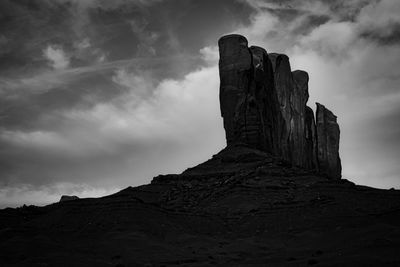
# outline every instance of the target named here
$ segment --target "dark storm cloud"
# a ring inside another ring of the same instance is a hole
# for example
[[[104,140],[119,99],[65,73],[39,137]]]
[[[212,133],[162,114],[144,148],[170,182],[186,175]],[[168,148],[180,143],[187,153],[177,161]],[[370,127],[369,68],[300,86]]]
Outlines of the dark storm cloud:
[[[11,130],[3,130],[0,136],[1,146],[0,153],[1,161],[7,168],[3,169],[1,174],[3,186],[12,187],[16,183],[27,183],[38,186],[58,182],[82,183],[99,184],[106,187],[142,183],[162,171],[172,171],[178,167],[188,166],[194,158],[187,156],[190,151],[196,150],[195,158],[205,159],[211,153],[205,143],[221,142],[219,138],[215,139],[215,133],[220,131],[218,117],[214,116],[217,111],[217,96],[213,86],[217,82],[216,67],[193,72],[182,81],[166,80],[156,87],[156,93],[148,102],[138,98],[135,90],[112,102],[100,103],[91,109],[83,110],[70,110],[59,114],[59,119],[64,121],[57,130],[40,129],[27,131]],[[131,74],[125,82],[127,87],[139,84],[145,88],[149,80],[143,80],[142,76],[135,77]],[[206,135],[196,136],[196,134],[209,127],[209,117],[213,125]],[[204,137],[211,134],[215,140],[209,140]],[[195,120],[195,125],[185,127]],[[205,111],[203,103],[209,103]],[[171,152],[176,153],[174,157],[169,156]],[[180,155],[186,155],[183,159]]]
[[[92,23],[89,13],[92,8],[96,7],[97,13],[104,13],[109,12],[108,9],[102,9],[97,6],[87,5],[94,4],[87,1],[37,1],[39,0],[27,1],[17,0],[15,1],[2,1],[1,5],[1,30],[3,38],[11,41],[4,45],[8,53],[3,53],[2,67],[2,71],[10,68],[21,67],[25,67],[29,64],[32,67],[43,67],[45,60],[42,56],[43,50],[50,45],[57,45],[63,50],[72,61],[82,65],[92,63],[104,56],[102,53],[103,46],[108,49],[107,44],[104,45],[104,39],[125,34],[127,38],[132,35],[131,44],[136,43],[133,34],[128,35],[121,25],[116,25],[116,27],[109,27],[109,31],[105,31],[104,25],[97,25]],[[133,14],[139,8],[133,4],[129,14]],[[117,23],[124,24],[123,16]],[[104,32],[97,32],[96,27]],[[133,56],[128,53],[128,57]],[[114,8],[119,7],[115,4]]]
[[[364,0],[351,0],[347,1],[339,0],[310,0],[300,1],[292,0],[286,1],[264,0],[258,0],[254,1],[245,1],[261,12],[267,12],[271,15],[279,19],[280,23],[286,23],[291,24],[294,20],[298,23],[290,32],[296,36],[307,34],[313,29],[330,21],[356,23],[358,28],[356,37],[365,38],[381,44],[399,44],[399,38],[400,18],[398,15],[398,9],[396,1],[384,0],[376,0],[372,1]]]
[[[62,85],[56,86],[42,92],[36,93],[21,93],[18,97],[6,98],[0,99],[0,104],[2,108],[0,112],[3,116],[0,120],[2,126],[14,130],[41,129],[56,128],[59,121],[54,121],[50,123],[49,118],[52,112],[73,108],[80,109],[88,108],[98,102],[109,100],[116,95],[121,94],[124,90],[113,83],[107,78],[105,78],[100,75],[93,75],[77,81],[68,83],[68,86]],[[69,86],[74,86],[72,90]]]
[[[40,1],[6,1],[0,2],[0,31],[3,39],[9,40],[2,46],[2,51],[7,51],[1,53],[0,68],[1,72],[28,64],[37,65],[41,54],[41,45],[51,41],[63,39],[63,34],[68,35],[69,28],[64,26],[69,20],[69,16],[64,11],[66,6],[58,5],[50,5],[46,2],[40,3]],[[52,32],[48,35],[43,35],[43,32]],[[65,32],[60,30],[65,28]]]
[[[63,125],[68,124],[68,119],[62,117],[63,112],[71,110],[88,110],[101,103],[111,103],[115,100],[128,94],[133,90],[140,93],[140,98],[144,100],[151,95],[157,83],[169,75],[174,76],[174,71],[170,69],[166,71],[165,64],[179,64],[184,65],[199,61],[198,57],[178,56],[175,57],[140,58],[102,63],[86,67],[71,68],[67,70],[63,70],[56,72],[46,72],[35,76],[22,79],[15,79],[7,84],[0,92],[0,119],[1,127],[5,129],[26,131],[45,130],[58,131]],[[130,88],[130,75],[136,72],[146,79],[150,85],[143,89],[143,83],[133,84],[134,88]],[[147,69],[151,68],[151,72]]]
[[[174,19],[170,21],[170,26],[179,41],[181,48],[193,52],[198,52],[198,50],[208,45],[215,45],[217,40],[224,32],[229,31],[241,24],[246,24],[250,23],[248,15],[254,11],[249,6],[237,1],[224,0],[220,1],[204,0],[206,1],[179,1],[179,6],[185,2],[189,2],[189,5],[186,4],[182,12],[180,8],[172,9],[167,9],[170,15],[169,16]]]
[[[379,28],[371,29],[366,29],[360,32],[360,36],[363,38],[369,39],[375,42],[377,42],[383,45],[388,45],[395,44],[400,45],[400,21],[395,21],[397,22],[390,22],[385,25],[380,25],[380,27]]]
[[[44,50],[48,47],[58,49],[65,54],[73,67],[91,64],[99,60],[113,61],[138,56],[147,56],[151,55],[164,56],[179,53],[195,53],[210,42],[215,43],[215,39],[223,32],[230,29],[240,22],[246,22],[249,14],[252,10],[245,4],[228,1],[201,1],[203,2],[178,0],[170,1],[106,1],[94,0],[77,1],[73,0],[41,1],[36,0],[28,1],[16,0],[2,2],[0,20],[2,55],[2,72],[10,69],[15,71],[17,67],[24,67],[28,64],[32,67],[44,67],[46,62],[42,55]]]
[[[0,167],[0,202],[14,205],[29,201],[33,203],[45,203],[64,193],[87,195],[109,192],[113,188],[146,182],[160,172],[174,172],[201,160],[206,159],[213,149],[204,145],[209,135],[214,148],[222,142],[218,118],[213,116],[217,109],[214,85],[217,81],[215,65],[217,51],[206,46],[215,44],[220,35],[237,27],[249,23],[249,14],[255,10],[243,3],[225,0],[219,1],[159,1],[123,0],[119,1],[85,0],[29,1],[15,0],[0,2]],[[208,131],[206,136],[196,137],[200,130],[209,127],[210,120],[214,127]],[[196,155],[188,156],[190,151],[197,151]],[[204,111],[203,100],[209,107]],[[196,120],[196,125],[186,126]]]
[[[37,129],[44,126],[41,119],[43,114],[48,117],[52,111],[70,108],[86,108],[99,102],[110,100],[114,97],[124,93],[124,88],[115,82],[112,77],[118,69],[138,69],[142,72],[152,72],[150,76],[159,81],[169,77],[182,77],[197,66],[200,62],[195,56],[185,55],[188,51],[197,55],[200,48],[204,47],[205,42],[216,39],[220,32],[215,32],[213,37],[204,41],[207,32],[214,24],[220,27],[221,31],[237,22],[237,12],[244,18],[248,17],[243,4],[227,5],[229,1],[221,1],[215,4],[211,1],[206,1],[200,5],[195,1],[133,1],[69,1],[65,0],[53,1],[18,1],[2,1],[1,16],[1,43],[3,54],[0,74],[2,114],[1,118],[3,127],[16,127],[21,124],[23,128]],[[202,16],[209,13],[210,21],[194,19],[193,16]],[[176,46],[168,46],[169,43],[176,43]]]

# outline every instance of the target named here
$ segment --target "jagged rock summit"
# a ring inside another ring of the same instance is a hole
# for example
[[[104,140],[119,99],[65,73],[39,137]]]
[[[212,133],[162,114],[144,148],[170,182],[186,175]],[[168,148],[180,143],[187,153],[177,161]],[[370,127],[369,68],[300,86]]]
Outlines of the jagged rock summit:
[[[234,34],[221,37],[218,42],[220,57],[219,65],[220,77],[220,104],[228,146],[237,143],[243,143],[249,146],[283,158],[292,164],[308,170],[314,170],[330,178],[341,179],[341,164],[339,154],[339,141],[340,131],[334,114],[322,105],[317,102],[317,124],[315,120],[313,110],[306,105],[309,97],[308,86],[309,77],[307,72],[299,70],[291,71],[289,59],[286,55],[273,53],[269,54],[265,49],[255,46],[248,47],[248,41],[244,36]]]

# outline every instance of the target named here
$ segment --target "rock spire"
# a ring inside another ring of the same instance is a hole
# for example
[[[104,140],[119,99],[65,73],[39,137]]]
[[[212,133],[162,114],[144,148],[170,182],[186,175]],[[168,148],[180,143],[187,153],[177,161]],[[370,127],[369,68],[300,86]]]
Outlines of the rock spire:
[[[309,170],[314,170],[330,178],[337,179],[341,178],[341,166],[339,154],[339,137],[340,131],[334,114],[322,105],[317,103],[317,109],[316,120],[313,110],[306,105],[309,97],[308,88],[309,77],[307,72],[299,70],[291,71],[289,59],[286,55],[273,53],[268,54],[264,48],[254,46],[248,47],[248,41],[244,36],[233,34],[221,37],[218,42],[220,58],[219,62],[220,82],[220,105],[226,136],[227,145],[242,143],[282,158],[294,165]]]

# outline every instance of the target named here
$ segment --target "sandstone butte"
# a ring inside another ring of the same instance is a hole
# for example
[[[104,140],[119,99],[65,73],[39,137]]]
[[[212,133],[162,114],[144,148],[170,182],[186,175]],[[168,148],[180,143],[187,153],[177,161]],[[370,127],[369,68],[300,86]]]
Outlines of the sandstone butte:
[[[290,66],[289,59],[286,55],[273,53],[269,54],[264,48],[253,46],[249,47],[246,38],[240,35],[233,34],[222,37],[218,42],[220,55],[219,67],[220,77],[220,104],[228,146],[237,143],[242,143],[259,150],[268,152],[285,160],[296,166],[309,170],[314,170],[333,179],[341,179],[341,164],[339,154],[339,140],[340,132],[336,117],[332,112],[317,102],[316,121],[312,109],[306,105],[309,97],[308,88],[309,77],[307,72],[299,70],[292,71]]]
[[[335,115],[321,104],[317,104],[316,114],[306,105],[308,97],[308,74],[303,71],[291,71],[287,55],[270,53],[259,47],[248,47],[247,39],[239,35],[229,35],[221,38],[218,43],[220,51],[220,95],[221,113],[226,135],[227,146],[207,161],[178,174],[161,175],[154,177],[150,184],[126,188],[114,194],[99,198],[83,198],[64,196],[60,202],[41,207],[25,206],[0,210],[0,266],[263,266],[400,266],[400,192],[394,189],[386,190],[357,185],[341,177],[341,165],[339,155],[339,128]]]

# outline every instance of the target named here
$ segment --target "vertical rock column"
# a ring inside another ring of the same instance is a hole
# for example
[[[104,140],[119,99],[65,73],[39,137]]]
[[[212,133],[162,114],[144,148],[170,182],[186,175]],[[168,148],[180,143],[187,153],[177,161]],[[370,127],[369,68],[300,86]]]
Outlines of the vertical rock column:
[[[292,111],[291,107],[290,98],[291,92],[294,86],[293,78],[292,78],[290,66],[288,57],[285,55],[273,53],[268,55],[272,63],[274,74],[275,89],[277,93],[277,97],[279,109],[282,117],[280,128],[280,134],[279,139],[281,154],[282,158],[292,163],[292,156],[290,142],[291,129]]]
[[[295,86],[293,89],[291,96],[292,114],[292,126],[291,133],[292,147],[293,145],[292,152],[293,164],[299,166],[306,167],[309,165],[310,155],[307,155],[306,142],[306,104],[308,100],[309,96],[308,89],[308,85],[309,77],[307,72],[301,70],[297,70],[292,72],[293,77]]]
[[[337,117],[329,110],[322,105],[316,102],[317,105],[316,118],[317,140],[319,172],[322,174],[334,179],[341,179],[341,161],[339,155],[339,147],[340,131],[339,126],[337,122]]]
[[[305,142],[306,142],[305,146],[306,152],[305,151],[306,157],[306,161],[305,168],[310,170],[314,170],[318,171],[317,147],[317,133],[313,110],[310,107],[306,106],[305,129]]]
[[[259,125],[260,139],[258,141],[258,147],[262,150],[270,152],[275,155],[279,155],[279,128],[278,126],[280,113],[274,83],[274,76],[271,62],[265,49],[257,46],[251,46],[250,50],[253,58],[252,63],[253,65],[254,77],[250,87],[250,95],[255,98],[257,109],[260,115]]]
[[[246,99],[249,90],[250,78],[251,80],[252,58],[248,47],[248,43],[246,38],[240,35],[233,34],[233,35],[224,36],[218,40],[220,58],[219,62],[220,84],[220,106],[223,119],[227,143],[229,145],[233,143],[239,139],[240,131],[240,120],[239,107]]]
[[[268,57],[266,50],[260,47],[247,47],[247,41],[243,36],[237,35],[230,35],[222,37],[219,41],[220,61],[219,60],[220,80],[220,105],[226,133],[227,145],[240,142],[258,149],[276,154],[279,142],[276,124],[276,119],[280,113],[279,110],[276,93],[274,90],[274,77],[271,63]]]
[[[310,165],[307,153],[305,133],[306,129],[305,125],[306,117],[306,104],[308,100],[308,82],[309,78],[307,72],[298,70],[292,72],[290,66],[289,59],[286,55],[273,53],[269,55],[274,65],[274,74],[275,86],[281,114],[283,119],[280,132],[281,153],[284,159],[285,159],[297,166],[306,167]]]

